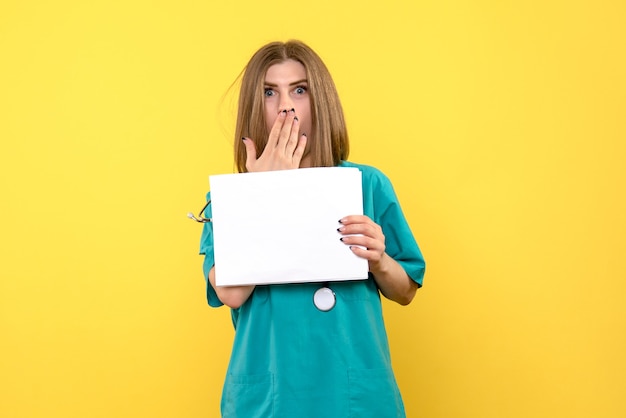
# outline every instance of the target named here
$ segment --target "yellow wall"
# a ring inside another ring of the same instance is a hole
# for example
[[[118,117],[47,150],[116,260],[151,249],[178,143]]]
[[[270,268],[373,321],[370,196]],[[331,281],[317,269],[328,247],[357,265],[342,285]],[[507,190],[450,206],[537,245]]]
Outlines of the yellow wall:
[[[349,123],[354,161],[376,165],[391,177],[428,262],[425,286],[409,308],[385,304],[394,364],[410,417],[626,417],[626,268],[624,262],[626,226],[626,121],[626,7],[622,1],[386,1],[376,2],[319,0],[311,3],[238,1],[3,1],[0,7],[0,353],[0,417],[214,417],[233,335],[227,309],[211,310],[205,303],[198,244],[200,227],[184,218],[187,211],[201,208],[209,174],[231,172],[232,97],[223,95],[253,51],[268,40],[303,38],[321,54],[336,78]]]

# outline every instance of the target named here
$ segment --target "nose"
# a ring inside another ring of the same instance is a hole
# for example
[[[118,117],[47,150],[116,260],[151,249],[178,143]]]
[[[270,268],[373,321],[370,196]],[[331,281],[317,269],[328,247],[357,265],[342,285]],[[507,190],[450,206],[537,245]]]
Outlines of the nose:
[[[280,106],[279,110],[286,110],[288,111],[292,109],[296,109],[293,101],[288,95],[284,95],[282,96],[281,97]]]

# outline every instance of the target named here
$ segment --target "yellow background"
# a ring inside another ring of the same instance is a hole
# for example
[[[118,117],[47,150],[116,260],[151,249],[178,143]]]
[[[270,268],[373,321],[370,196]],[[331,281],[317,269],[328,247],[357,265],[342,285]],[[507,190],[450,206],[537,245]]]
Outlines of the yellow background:
[[[227,309],[212,310],[206,305],[198,246],[200,227],[184,217],[202,206],[210,174],[232,172],[231,137],[235,102],[228,88],[255,49],[270,40],[302,39],[319,52],[335,77],[350,127],[353,161],[375,165],[390,175],[428,264],[425,286],[409,307],[384,304],[393,360],[409,417],[626,417],[626,318],[625,215],[626,7],[622,1],[351,1],[280,2],[230,1],[4,1],[0,7],[0,276],[0,417],[216,417],[233,333]]]

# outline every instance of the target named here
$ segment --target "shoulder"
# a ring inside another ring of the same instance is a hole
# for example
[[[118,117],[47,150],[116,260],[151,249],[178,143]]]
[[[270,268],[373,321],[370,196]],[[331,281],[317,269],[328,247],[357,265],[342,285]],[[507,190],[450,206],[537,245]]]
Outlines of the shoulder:
[[[380,188],[392,188],[391,183],[389,179],[382,171],[375,167],[367,165],[346,161],[341,161],[338,167],[348,167],[357,168],[362,172],[363,187]]]

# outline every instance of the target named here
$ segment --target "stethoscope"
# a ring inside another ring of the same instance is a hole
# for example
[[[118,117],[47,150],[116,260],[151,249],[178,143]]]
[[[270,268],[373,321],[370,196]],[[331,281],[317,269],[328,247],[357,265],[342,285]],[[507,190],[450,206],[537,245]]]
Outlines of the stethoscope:
[[[316,290],[313,296],[313,302],[317,309],[323,312],[329,311],[335,306],[336,302],[336,296],[333,290],[329,287],[329,283],[325,282],[322,287]]]
[[[336,296],[333,290],[329,286],[329,282],[324,282],[321,288],[318,289],[314,292],[313,299],[314,306],[319,310],[323,312],[328,312],[336,305]],[[187,215],[188,218],[200,223],[208,223],[212,222],[212,218],[206,218],[202,215],[212,200],[209,199],[199,213],[197,217],[192,213],[190,211]]]
[[[194,216],[192,212],[187,213],[187,217],[197,222],[202,223],[207,223],[212,222],[212,218],[206,218],[202,215],[206,209],[211,202],[210,198],[203,207],[199,213],[198,217]]]

